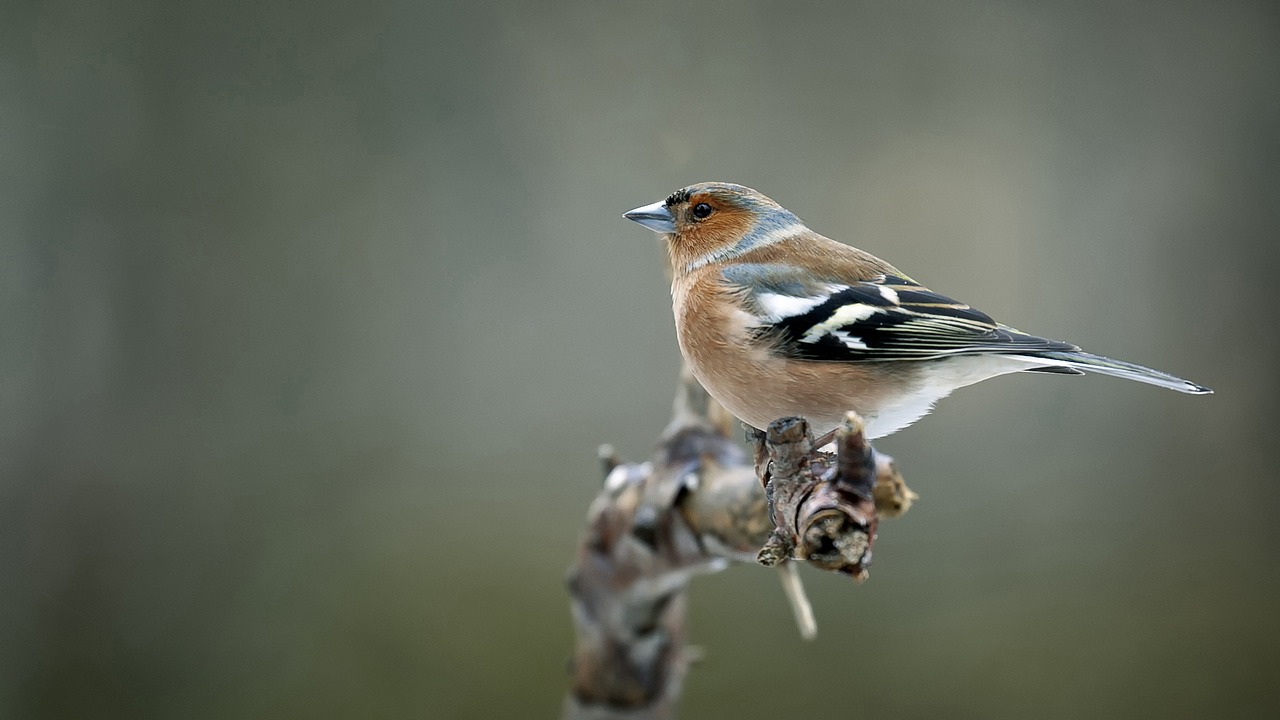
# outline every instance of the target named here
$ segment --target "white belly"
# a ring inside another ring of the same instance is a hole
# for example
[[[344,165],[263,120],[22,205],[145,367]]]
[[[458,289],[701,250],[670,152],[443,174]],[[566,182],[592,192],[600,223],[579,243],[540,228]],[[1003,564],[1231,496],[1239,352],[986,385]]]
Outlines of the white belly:
[[[932,363],[926,372],[918,373],[914,388],[884,402],[874,415],[866,419],[866,435],[870,440],[886,436],[909,426],[931,411],[935,403],[957,389],[1000,375],[1025,370],[1028,366],[1027,362],[998,355],[963,355]]]

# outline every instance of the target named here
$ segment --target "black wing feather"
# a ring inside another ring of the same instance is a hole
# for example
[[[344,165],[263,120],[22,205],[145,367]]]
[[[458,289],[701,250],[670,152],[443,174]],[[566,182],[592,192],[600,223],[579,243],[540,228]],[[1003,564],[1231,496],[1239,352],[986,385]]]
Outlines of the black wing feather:
[[[825,300],[800,315],[772,317],[760,330],[777,341],[780,349],[791,357],[814,360],[852,362],[935,359],[964,354],[1030,354],[1040,352],[1077,350],[1076,346],[1027,334],[998,323],[984,313],[928,289],[906,278],[895,276],[883,276],[868,281],[838,286]]]

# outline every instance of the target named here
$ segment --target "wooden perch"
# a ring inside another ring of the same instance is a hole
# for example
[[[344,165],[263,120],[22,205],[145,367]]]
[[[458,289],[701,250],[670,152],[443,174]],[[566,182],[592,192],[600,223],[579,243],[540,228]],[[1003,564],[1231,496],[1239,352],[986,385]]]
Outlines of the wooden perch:
[[[771,424],[766,433],[757,435],[754,463],[730,437],[734,420],[684,371],[672,418],[650,462],[624,465],[602,447],[606,484],[589,509],[586,529],[567,579],[577,637],[571,666],[572,688],[565,705],[565,719],[673,718],[681,684],[693,654],[685,645],[685,589],[691,577],[724,569],[733,560],[785,567],[784,582],[804,632],[807,605],[788,558],[865,579],[879,514],[894,516],[904,513],[916,496],[907,489],[890,458],[875,453],[863,438],[861,421],[852,413],[837,434],[835,454],[817,451],[805,420],[787,417]]]

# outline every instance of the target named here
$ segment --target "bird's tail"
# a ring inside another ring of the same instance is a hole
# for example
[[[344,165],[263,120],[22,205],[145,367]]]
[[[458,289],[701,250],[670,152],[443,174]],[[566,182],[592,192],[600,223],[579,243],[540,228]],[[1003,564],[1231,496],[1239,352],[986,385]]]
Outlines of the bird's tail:
[[[1212,390],[1197,384],[1166,373],[1139,365],[1081,351],[1067,351],[1061,352],[1047,351],[1019,357],[1027,361],[1040,363],[1044,366],[1092,372],[1128,379],[1167,388],[1190,394],[1211,394]]]

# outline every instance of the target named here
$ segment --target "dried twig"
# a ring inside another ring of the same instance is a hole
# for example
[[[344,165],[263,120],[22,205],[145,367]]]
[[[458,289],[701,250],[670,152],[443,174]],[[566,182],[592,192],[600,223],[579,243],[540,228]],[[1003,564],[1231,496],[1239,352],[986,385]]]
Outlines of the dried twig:
[[[905,511],[914,498],[887,456],[877,456],[862,437],[860,420],[851,415],[837,438],[837,454],[816,452],[806,423],[797,417],[776,421],[757,445],[753,463],[730,438],[733,419],[684,371],[672,418],[650,463],[622,464],[606,446],[600,450],[607,481],[588,512],[587,528],[568,578],[577,637],[572,664],[572,689],[565,708],[565,718],[673,718],[680,687],[692,655],[685,642],[683,591],[693,576],[723,569],[733,560],[779,565],[803,635],[812,632],[812,616],[790,559],[864,578],[880,512],[892,516]]]

